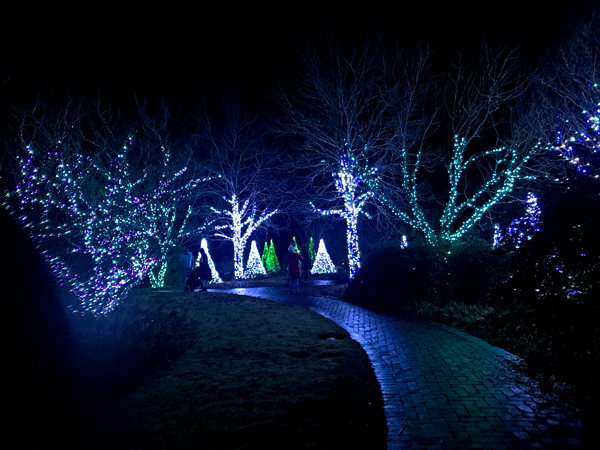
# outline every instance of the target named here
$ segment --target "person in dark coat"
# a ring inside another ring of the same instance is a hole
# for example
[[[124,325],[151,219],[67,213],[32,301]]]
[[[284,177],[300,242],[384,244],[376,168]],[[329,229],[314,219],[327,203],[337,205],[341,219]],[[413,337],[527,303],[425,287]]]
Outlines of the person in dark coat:
[[[308,276],[310,265],[310,258],[308,250],[308,245],[304,243],[301,251],[302,261],[302,277],[304,278],[304,282],[307,283],[308,281]]]
[[[188,276],[186,280],[186,284],[185,289],[187,291],[194,291],[197,287],[202,287],[201,282],[202,281],[198,278],[199,268],[197,267],[193,269],[192,269]]]
[[[301,277],[300,262],[303,258],[300,254],[295,252],[295,250],[290,246],[288,250],[287,257],[289,268],[289,272],[291,283],[291,294],[299,294],[299,281]]]
[[[209,264],[208,260],[208,256],[204,248],[200,248],[200,252],[201,256],[200,265],[198,269],[198,274],[201,281],[201,290],[205,292],[207,291],[207,287],[208,283],[212,280],[212,273]]]

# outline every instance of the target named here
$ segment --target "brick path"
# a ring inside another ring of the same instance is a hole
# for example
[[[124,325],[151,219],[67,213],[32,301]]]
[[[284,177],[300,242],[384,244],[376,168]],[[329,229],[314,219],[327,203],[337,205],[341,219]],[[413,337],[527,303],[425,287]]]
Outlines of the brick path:
[[[507,352],[470,335],[443,325],[408,317],[386,316],[330,298],[299,295],[290,295],[286,288],[245,288],[215,291],[248,295],[300,306],[314,311],[334,321],[348,331],[353,339],[360,343],[370,358],[384,397],[389,449],[552,449],[587,448],[587,428],[574,408],[561,404],[540,392],[534,383],[517,370],[518,358]]]

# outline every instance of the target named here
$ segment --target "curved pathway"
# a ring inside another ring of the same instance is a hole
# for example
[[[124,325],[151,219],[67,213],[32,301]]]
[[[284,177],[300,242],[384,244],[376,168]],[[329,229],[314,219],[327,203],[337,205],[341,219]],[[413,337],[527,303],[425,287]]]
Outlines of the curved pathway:
[[[332,298],[290,294],[286,287],[244,288],[213,291],[247,295],[299,306],[312,310],[332,320],[347,330],[353,339],[360,343],[370,358],[383,393],[388,430],[388,449],[395,449],[552,449],[583,448],[586,442],[587,428],[574,408],[558,403],[540,392],[533,382],[517,371],[519,359],[510,353],[453,328],[415,318],[383,315]]]

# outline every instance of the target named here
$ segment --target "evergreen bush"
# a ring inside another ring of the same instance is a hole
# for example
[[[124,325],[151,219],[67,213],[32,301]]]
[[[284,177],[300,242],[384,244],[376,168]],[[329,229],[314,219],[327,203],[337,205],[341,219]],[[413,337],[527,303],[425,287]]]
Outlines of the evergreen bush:
[[[366,258],[354,279],[350,282],[346,295],[347,301],[379,310],[390,311],[414,309],[416,302],[426,302],[442,304],[452,301],[458,301],[468,304],[475,304],[484,300],[501,275],[497,269],[505,255],[493,251],[489,243],[480,239],[473,239],[469,241],[444,244],[435,247],[424,243],[414,243],[403,249],[396,245],[389,245],[379,248]]]

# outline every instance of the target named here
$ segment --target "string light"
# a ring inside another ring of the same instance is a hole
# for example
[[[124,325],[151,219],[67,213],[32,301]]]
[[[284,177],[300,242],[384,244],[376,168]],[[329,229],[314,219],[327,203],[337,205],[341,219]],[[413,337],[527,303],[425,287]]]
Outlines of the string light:
[[[308,250],[310,260],[313,261],[316,259],[316,253],[315,253],[313,237],[310,237],[309,241]]]
[[[232,241],[234,248],[234,262],[235,278],[239,280],[244,278],[243,254],[247,241],[252,234],[259,226],[264,224],[271,216],[279,212],[277,209],[270,212],[263,210],[260,215],[256,217],[257,210],[255,202],[250,209],[250,199],[246,199],[240,208],[240,203],[235,193],[231,198],[223,197],[226,202],[230,205],[231,210],[219,210],[212,208],[213,211],[224,224],[216,226],[214,231],[219,231],[216,236]],[[218,230],[230,230],[228,235]]]
[[[311,270],[311,274],[315,274],[334,273],[336,272],[335,266],[332,261],[325,247],[323,239],[321,239],[319,243],[318,250]]]
[[[211,283],[222,283],[222,279],[221,279],[219,274],[209,252],[207,240],[204,237],[201,241],[201,248],[204,249],[207,256],[209,268],[210,268],[212,277]],[[201,254],[199,253],[197,261],[195,266],[199,266],[200,262]]]
[[[262,263],[260,255],[257,246],[256,241],[252,241],[251,248],[246,267],[245,274],[245,278],[253,278],[259,275],[266,275],[266,271]]]
[[[600,175],[599,167],[593,163],[599,157],[600,147],[600,101],[590,110],[582,110],[583,121],[565,121],[565,128],[568,130],[574,130],[566,133],[560,129],[556,131],[556,142],[554,149],[567,161],[576,168],[578,172],[592,177],[598,179]],[[592,96],[600,99],[600,86],[596,83],[588,86],[592,92]]]
[[[265,242],[265,250],[262,258],[263,264],[267,272],[277,272],[281,270],[281,268],[274,247],[273,240],[271,240],[269,246],[267,246],[267,242]]]
[[[400,151],[402,175],[402,186],[407,195],[409,207],[405,209],[398,208],[385,196],[380,193],[378,199],[409,225],[422,231],[429,244],[436,245],[442,241],[457,241],[466,235],[482,218],[488,212],[514,190],[515,184],[520,180],[528,178],[524,173],[524,169],[534,156],[551,150],[551,146],[538,142],[527,149],[518,149],[510,147],[500,147],[466,157],[467,143],[466,139],[455,136],[452,159],[446,167],[450,186],[447,199],[439,221],[435,229],[428,221],[419,200],[417,176],[422,155],[420,150],[414,155],[410,155],[405,148]],[[465,180],[469,180],[469,172],[473,167],[477,167],[486,160],[493,160],[495,169],[482,183],[480,187],[468,195],[465,191]]]
[[[338,215],[346,221],[346,233],[348,250],[349,276],[351,280],[360,266],[360,256],[358,238],[358,218],[361,213],[369,216],[364,210],[366,202],[374,197],[378,179],[377,168],[369,168],[366,159],[364,166],[360,164],[350,149],[346,147],[339,158],[339,171],[332,174],[334,178],[339,197],[343,199],[344,204],[342,209],[336,209],[322,210],[317,208],[311,203],[314,211],[326,215]]]
[[[506,230],[504,234],[501,231],[499,225],[495,225],[495,230],[493,242],[493,247],[498,247],[510,243],[516,248],[520,248],[523,241],[532,239],[534,233],[540,231],[541,219],[540,220],[541,212],[536,197],[533,193],[529,193],[527,197],[527,206],[525,215],[523,217],[513,220]]]
[[[403,250],[404,249],[408,247],[408,244],[407,237],[404,235],[403,234],[400,246]]]
[[[170,170],[170,153],[162,146],[162,172],[157,179],[149,179],[147,172],[140,176],[134,175],[126,157],[134,144],[131,139],[121,148],[113,163],[104,165],[78,154],[68,159],[69,151],[63,153],[63,143],[58,141],[51,151],[37,152],[30,146],[25,148],[25,157],[19,157],[20,180],[12,193],[6,195],[5,205],[23,226],[30,229],[34,240],[62,285],[67,285],[79,300],[79,305],[73,307],[73,312],[98,316],[111,312],[130,290],[148,276],[154,286],[163,282],[167,256],[184,231],[192,208],[188,208],[180,220],[181,203],[206,179],[183,180],[185,168],[174,174]],[[159,268],[157,276],[152,271],[158,264]]]

